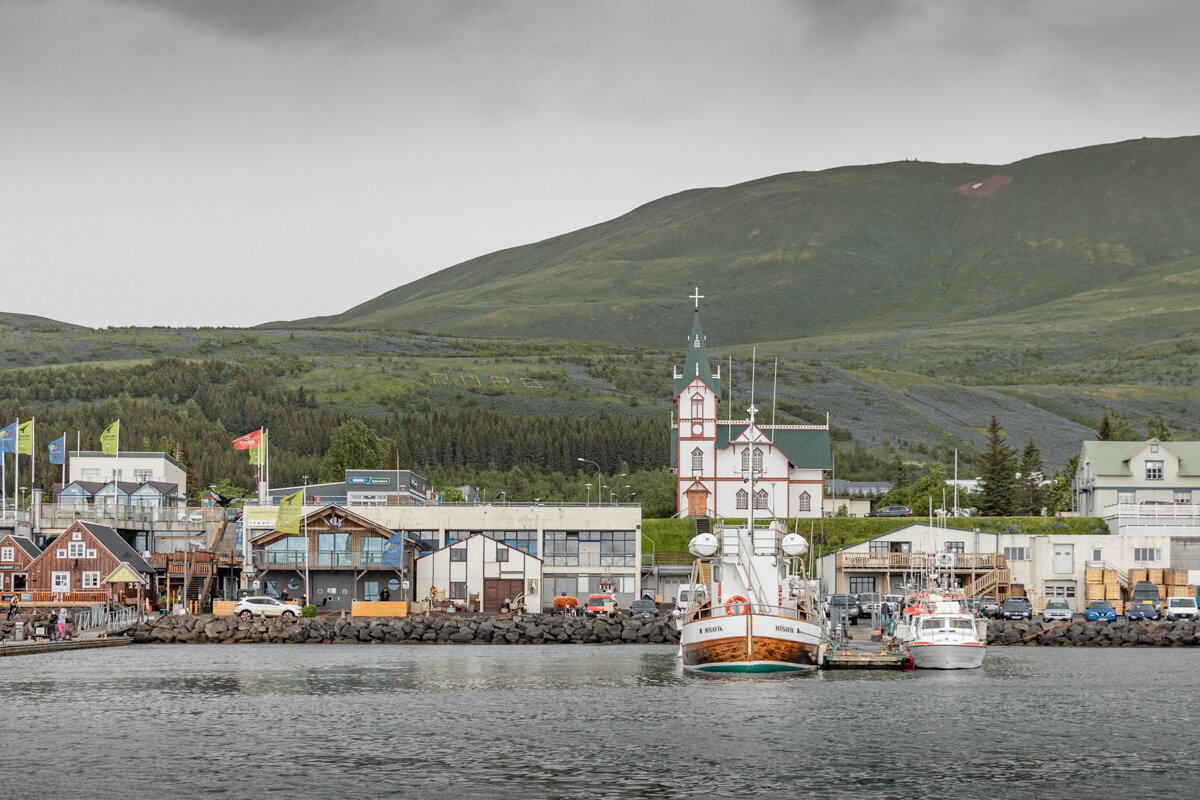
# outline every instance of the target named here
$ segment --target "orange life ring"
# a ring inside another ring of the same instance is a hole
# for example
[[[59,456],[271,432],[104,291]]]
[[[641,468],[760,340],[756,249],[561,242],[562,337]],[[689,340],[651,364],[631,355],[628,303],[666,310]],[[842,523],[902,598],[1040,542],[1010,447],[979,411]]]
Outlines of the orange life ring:
[[[744,597],[737,595],[729,597],[725,604],[726,615],[739,615],[745,613],[748,609],[748,601]],[[741,603],[741,608],[735,612],[731,606],[735,603]]]

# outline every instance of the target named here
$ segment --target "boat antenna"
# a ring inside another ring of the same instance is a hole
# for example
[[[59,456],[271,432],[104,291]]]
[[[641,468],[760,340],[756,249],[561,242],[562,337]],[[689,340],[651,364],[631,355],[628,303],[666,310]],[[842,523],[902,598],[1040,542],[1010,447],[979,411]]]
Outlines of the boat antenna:
[[[777,391],[778,359],[776,356],[774,363],[773,392],[772,390],[772,409],[771,422],[772,428],[775,424],[775,410]]]

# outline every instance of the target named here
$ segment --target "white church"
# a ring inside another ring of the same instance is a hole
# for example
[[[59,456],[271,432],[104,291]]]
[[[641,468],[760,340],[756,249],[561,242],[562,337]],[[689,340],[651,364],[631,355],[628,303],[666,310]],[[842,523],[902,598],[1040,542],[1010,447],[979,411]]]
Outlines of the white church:
[[[699,300],[703,298],[696,289],[694,317],[683,370],[674,369],[674,401],[676,406],[671,426],[671,466],[677,477],[677,505],[679,517],[747,517],[753,501],[756,515],[786,518],[822,516],[825,474],[832,468],[828,425],[763,424],[756,419],[757,409],[751,404],[744,419],[719,418],[722,387],[719,366],[715,376],[710,367],[699,315]]]

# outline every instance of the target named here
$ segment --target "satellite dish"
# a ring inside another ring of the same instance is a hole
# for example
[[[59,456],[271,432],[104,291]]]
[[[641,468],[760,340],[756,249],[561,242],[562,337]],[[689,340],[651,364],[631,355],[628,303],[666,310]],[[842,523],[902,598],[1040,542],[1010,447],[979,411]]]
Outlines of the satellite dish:
[[[702,533],[691,539],[688,546],[689,552],[693,555],[700,558],[707,558],[713,556],[719,548],[719,544],[717,539],[712,533]]]
[[[808,543],[805,538],[796,533],[791,533],[784,536],[781,542],[781,548],[786,555],[794,557],[804,555],[808,550]]]

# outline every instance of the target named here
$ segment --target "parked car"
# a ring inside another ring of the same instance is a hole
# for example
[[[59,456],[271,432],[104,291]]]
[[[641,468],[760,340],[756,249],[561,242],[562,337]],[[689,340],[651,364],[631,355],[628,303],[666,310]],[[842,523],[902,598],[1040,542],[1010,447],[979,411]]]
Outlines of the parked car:
[[[610,594],[593,594],[588,597],[587,603],[584,608],[584,615],[588,617],[606,616],[611,617],[617,617],[619,612],[615,598]]]
[[[877,593],[862,593],[857,596],[859,616],[864,618],[879,613],[882,600],[882,596]]]
[[[640,599],[632,602],[628,612],[631,616],[635,616],[645,618],[656,618],[660,617],[660,611],[657,604],[653,600],[645,599]]]
[[[983,617],[996,618],[999,613],[1000,605],[996,598],[992,596],[983,596],[979,598],[978,614]]]
[[[1042,622],[1073,620],[1074,616],[1073,612],[1069,604],[1064,600],[1058,600],[1055,599],[1046,601],[1042,615]]]
[[[1161,611],[1162,603],[1160,594],[1157,585],[1148,581],[1139,581],[1135,583],[1131,598],[1133,602],[1148,600],[1153,603],[1156,612]]]
[[[1015,597],[1007,600],[1000,606],[998,618],[1006,620],[1032,619],[1032,607],[1028,600],[1022,597]]]
[[[298,605],[284,602],[269,596],[254,596],[240,599],[236,604],[234,610],[235,616],[246,617],[260,616],[265,617],[294,617],[299,615],[300,610]]]
[[[1085,613],[1085,619],[1088,621],[1104,621],[1111,622],[1116,620],[1117,617],[1116,610],[1110,601],[1096,600],[1089,603]]]
[[[904,600],[904,596],[899,594],[887,594],[883,596],[883,600],[889,605],[891,616],[898,616],[902,611]]]
[[[1146,619],[1157,620],[1161,618],[1159,609],[1152,600],[1146,599],[1140,600],[1132,600],[1127,610],[1126,616],[1129,621],[1133,621],[1141,619]]]
[[[189,513],[188,517],[188,521],[195,522],[199,522],[203,521],[204,517],[204,511],[201,509],[195,509]]]
[[[826,613],[828,617],[832,619],[835,613],[840,612],[845,615],[851,625],[856,625],[859,617],[859,613],[857,601],[853,595],[845,594],[836,594],[831,596],[828,609]]]
[[[872,517],[909,517],[913,515],[913,511],[910,507],[901,505],[891,505],[881,507],[872,511],[868,512],[867,516]]]
[[[1180,619],[1200,619],[1200,613],[1195,598],[1184,596],[1171,596],[1167,598],[1164,616],[1169,621]]]

